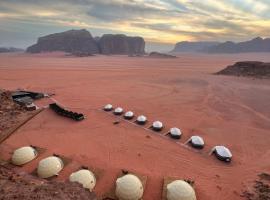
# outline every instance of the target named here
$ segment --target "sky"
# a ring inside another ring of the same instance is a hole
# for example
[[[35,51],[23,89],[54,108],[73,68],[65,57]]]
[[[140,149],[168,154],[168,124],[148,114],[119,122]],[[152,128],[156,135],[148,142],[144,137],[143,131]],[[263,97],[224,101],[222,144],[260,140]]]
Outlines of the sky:
[[[94,36],[100,36],[106,33],[119,33],[134,36],[142,36],[146,40],[147,50],[171,50],[175,43],[182,41],[244,41],[258,36],[265,37],[270,37],[270,0],[0,0],[0,46],[12,46],[24,48],[35,43],[38,37],[57,32],[65,31],[71,29],[87,29]]]

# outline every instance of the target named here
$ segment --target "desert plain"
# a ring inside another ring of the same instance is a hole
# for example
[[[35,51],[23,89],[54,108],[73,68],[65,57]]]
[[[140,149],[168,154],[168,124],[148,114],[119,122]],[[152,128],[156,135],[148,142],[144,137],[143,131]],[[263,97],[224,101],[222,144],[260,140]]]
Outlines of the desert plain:
[[[55,93],[54,99],[62,105],[71,110],[84,113],[87,118],[80,122],[75,122],[57,115],[47,108],[19,129],[0,145],[0,157],[8,159],[14,149],[26,145],[33,145],[46,149],[37,159],[21,168],[15,168],[18,172],[32,173],[37,165],[39,160],[54,153],[70,158],[70,162],[56,179],[65,182],[71,173],[82,165],[91,167],[99,174],[95,191],[99,197],[111,189],[119,172],[123,169],[147,176],[147,182],[144,195],[145,200],[159,200],[162,195],[163,179],[167,177],[176,177],[182,179],[190,179],[195,181],[195,191],[199,200],[240,200],[242,192],[249,189],[258,175],[263,172],[270,173],[270,80],[218,75],[213,74],[237,61],[254,60],[270,62],[270,54],[235,54],[231,55],[181,54],[172,59],[163,59],[143,57],[111,56],[94,56],[82,58],[66,56],[62,53],[34,54],[16,53],[0,54],[0,87],[11,91],[19,88],[36,91]],[[161,133],[154,133],[122,120],[101,110],[104,105],[109,103],[123,107],[125,111],[132,110],[136,116],[140,114],[147,116],[149,123],[144,127],[149,127],[153,121],[158,120],[162,121],[165,127]],[[221,162],[208,152],[216,145],[223,145],[229,148],[233,155],[233,160],[229,164]],[[198,135],[204,138],[205,146],[203,150],[194,150],[184,143],[193,135]],[[177,141],[161,135],[172,127],[179,127],[183,133],[181,140]],[[43,99],[36,102],[39,107],[48,105],[51,99]],[[120,124],[113,124],[117,119]]]

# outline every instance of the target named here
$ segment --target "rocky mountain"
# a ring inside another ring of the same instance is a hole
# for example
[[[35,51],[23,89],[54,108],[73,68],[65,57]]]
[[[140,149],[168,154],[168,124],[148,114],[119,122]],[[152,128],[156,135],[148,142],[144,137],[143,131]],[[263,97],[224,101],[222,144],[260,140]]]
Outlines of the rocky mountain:
[[[215,74],[226,75],[241,76],[245,76],[261,78],[270,78],[270,63],[267,63],[255,61],[245,61],[241,62],[238,62],[233,65],[231,65],[220,71]]]
[[[199,52],[203,51],[211,46],[217,45],[220,43],[218,42],[212,41],[206,42],[208,41],[191,42],[187,41],[183,41],[183,42],[176,43],[175,47],[174,48],[171,52]]]
[[[71,30],[59,33],[56,33],[52,34],[42,37],[38,38],[38,39],[37,43],[27,48],[26,52],[33,53],[47,52],[56,51],[62,51],[71,53],[75,52],[79,52],[93,54],[99,53],[99,49],[97,44],[93,37],[92,36],[87,30],[83,29],[81,30]]]
[[[17,48],[11,47],[0,47],[0,53],[16,52],[24,51],[25,50]]]
[[[99,38],[98,43],[100,49],[100,53],[103,54],[126,54],[131,55],[136,54],[140,55],[145,53],[145,42],[143,38],[141,37],[130,37],[125,35],[119,34],[114,34],[116,35],[110,34],[106,34]]]
[[[210,48],[205,49],[205,52],[212,53],[237,53],[256,52],[270,52],[270,38],[263,39],[259,37],[258,37],[251,40],[243,42],[236,43],[230,41],[209,47]]]

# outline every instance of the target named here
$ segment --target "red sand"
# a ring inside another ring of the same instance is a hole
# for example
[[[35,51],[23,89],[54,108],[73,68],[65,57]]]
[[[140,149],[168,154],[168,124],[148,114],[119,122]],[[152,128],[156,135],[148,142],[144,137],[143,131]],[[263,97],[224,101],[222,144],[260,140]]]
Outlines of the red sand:
[[[32,55],[22,54],[1,54],[0,59],[0,86],[6,89],[26,88],[25,89],[56,93],[55,98],[69,108],[86,114],[87,119],[81,122],[74,122],[68,119],[60,117],[50,110],[46,110],[37,116],[20,129],[0,146],[1,157],[8,158],[14,148],[31,144],[48,149],[38,159],[17,170],[30,172],[34,170],[39,160],[53,153],[64,155],[74,160],[64,170],[57,179],[66,180],[70,173],[82,165],[89,165],[103,171],[98,181],[95,191],[99,195],[109,190],[112,186],[118,173],[122,169],[127,169],[148,176],[144,200],[161,199],[163,177],[173,176],[195,180],[196,192],[199,200],[215,200],[242,199],[240,195],[257,175],[262,172],[270,173],[270,152],[269,148],[270,136],[270,80],[244,78],[210,75],[235,61],[248,60],[270,61],[270,54],[206,55],[181,55],[176,59],[164,59],[136,58],[117,56],[101,56],[82,58],[65,57],[60,54]],[[179,141],[183,143],[193,134],[201,135],[205,139],[206,147],[198,153],[182,146],[169,139],[165,139],[125,122],[113,126],[116,118],[96,109],[100,108],[107,103],[122,107],[147,116],[150,121],[159,120],[163,122],[167,129],[173,126],[180,127],[183,131],[183,138]],[[213,145],[224,145],[230,148],[234,156],[232,163],[228,165],[218,160],[213,156],[207,156]],[[41,100],[39,104],[44,105],[47,100]]]

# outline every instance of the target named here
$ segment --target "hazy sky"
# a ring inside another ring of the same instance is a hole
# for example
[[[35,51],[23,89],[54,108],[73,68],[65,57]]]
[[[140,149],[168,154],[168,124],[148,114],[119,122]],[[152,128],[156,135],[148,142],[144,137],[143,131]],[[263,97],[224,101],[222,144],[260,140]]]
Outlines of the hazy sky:
[[[185,40],[190,40],[194,41],[201,40],[223,41],[230,40],[240,41],[252,38],[258,36],[266,37],[270,36],[270,0],[159,0],[56,0],[0,0],[0,46],[11,46],[24,47],[28,46],[36,41],[37,37],[51,33],[63,31],[70,29],[79,29],[84,28],[90,31],[92,35],[99,36],[105,33],[123,33],[129,35],[136,35],[143,36],[148,44],[148,48],[155,48],[170,49],[174,43]]]

